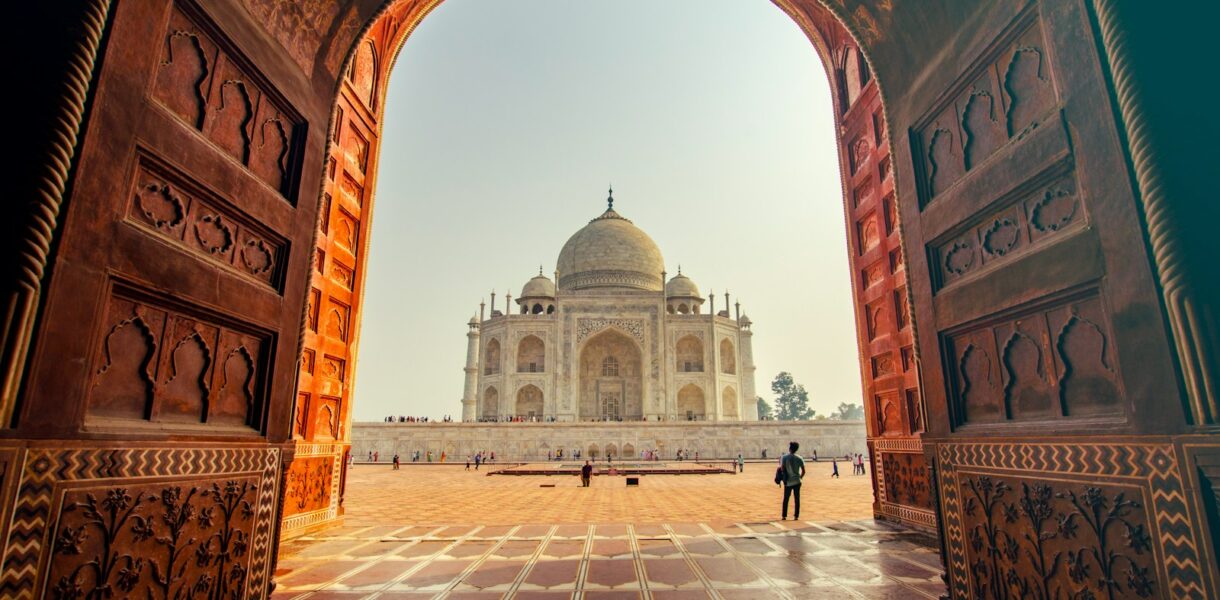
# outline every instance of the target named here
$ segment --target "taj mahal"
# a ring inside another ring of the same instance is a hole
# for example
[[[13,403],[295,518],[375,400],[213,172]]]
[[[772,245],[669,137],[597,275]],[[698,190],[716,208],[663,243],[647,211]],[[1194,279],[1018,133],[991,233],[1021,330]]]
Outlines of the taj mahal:
[[[750,320],[725,292],[719,311],[714,293],[704,297],[692,279],[680,273],[668,279],[661,251],[649,235],[615,210],[612,189],[606,210],[570,237],[560,251],[553,280],[540,272],[527,282],[515,300],[507,294],[501,311],[492,293],[490,310],[481,302],[479,315],[470,319],[461,420],[468,422],[515,420],[557,422],[620,421],[757,421]]]

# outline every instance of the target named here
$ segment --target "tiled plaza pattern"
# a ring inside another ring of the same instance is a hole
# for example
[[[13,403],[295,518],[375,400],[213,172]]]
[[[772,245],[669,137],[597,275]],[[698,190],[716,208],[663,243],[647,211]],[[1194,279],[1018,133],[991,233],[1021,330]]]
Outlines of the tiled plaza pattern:
[[[350,483],[352,492],[385,494],[378,525],[372,512],[351,524],[286,544],[278,567],[276,599],[375,598],[518,599],[541,598],[563,599],[830,598],[934,598],[943,592],[939,557],[928,536],[869,519],[822,519],[812,502],[802,506],[808,521],[730,519],[736,493],[715,495],[711,490],[753,489],[755,502],[777,512],[778,488],[757,473],[715,487],[700,479],[735,476],[673,476],[648,478],[641,488],[626,491],[643,497],[647,506],[674,507],[651,499],[694,488],[687,496],[706,511],[703,519],[640,519],[636,522],[516,521],[521,524],[470,523],[462,525],[422,522],[407,501],[389,499],[420,493],[416,488],[430,488],[435,503],[467,504],[484,500],[435,485],[434,478],[467,479],[465,473],[448,467],[403,468],[401,483],[416,480],[412,485],[376,485],[384,476],[380,467],[367,467]],[[493,499],[488,511],[474,511],[494,522],[509,516],[496,500],[524,495],[541,507],[530,514],[587,514],[564,505],[567,489],[574,491],[577,504],[602,504],[619,497],[622,478],[600,477],[591,489],[526,487],[518,478],[490,477],[468,486]],[[848,477],[820,486],[845,492],[868,487],[867,477]],[[629,510],[613,505],[601,508],[613,520],[623,521]],[[765,473],[764,465],[753,465],[754,471]],[[412,518],[396,518],[399,509]]]

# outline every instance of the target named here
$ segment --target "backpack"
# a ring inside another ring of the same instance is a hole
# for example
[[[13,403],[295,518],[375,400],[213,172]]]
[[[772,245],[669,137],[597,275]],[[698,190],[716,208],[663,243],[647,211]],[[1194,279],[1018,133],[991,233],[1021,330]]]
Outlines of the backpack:
[[[774,479],[775,484],[779,485],[783,483],[785,479],[784,467],[781,461],[781,465],[777,468]]]

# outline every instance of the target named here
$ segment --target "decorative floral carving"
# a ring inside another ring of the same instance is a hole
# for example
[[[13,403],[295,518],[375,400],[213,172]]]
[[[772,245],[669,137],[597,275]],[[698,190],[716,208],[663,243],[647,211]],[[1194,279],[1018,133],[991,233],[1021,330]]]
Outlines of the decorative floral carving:
[[[1001,218],[996,220],[984,231],[982,247],[990,254],[994,256],[1003,256],[1017,245],[1020,239],[1020,227],[1008,218]]]
[[[967,241],[958,241],[953,244],[945,254],[944,263],[945,269],[956,275],[962,275],[973,267],[975,261],[975,257],[972,244]]]
[[[241,252],[242,263],[251,274],[260,275],[269,271],[274,267],[274,257],[272,251],[262,240],[256,239],[250,239],[245,244]]]
[[[134,597],[163,598],[235,598],[244,596],[254,507],[250,496],[258,487],[250,481],[228,481],[184,488],[180,486],[113,487],[101,495],[94,491],[69,493],[61,514],[49,579],[49,593],[55,599]]]
[[[142,213],[154,227],[163,230],[172,230],[180,226],[185,217],[185,205],[180,195],[167,184],[160,181],[152,181],[145,184],[136,195],[136,200]]]
[[[629,334],[641,344],[644,344],[644,324],[642,320],[634,319],[590,318],[581,318],[577,320],[576,337],[576,343],[578,344],[588,337],[604,329],[612,327],[619,329]]]
[[[1070,223],[1076,214],[1076,202],[1074,194],[1066,189],[1048,190],[1042,198],[1033,206],[1030,217],[1031,222],[1034,228],[1041,232],[1053,232],[1058,230]]]
[[[209,214],[202,217],[195,225],[195,237],[205,250],[212,254],[227,254],[233,245],[233,230],[220,215]]]
[[[1128,499],[1125,491],[1061,484],[1059,492],[1050,484],[1021,482],[1019,496],[1008,482],[985,475],[966,479],[963,512],[967,518],[972,592],[976,598],[1034,598],[1039,600],[1088,598],[1151,597],[1159,590],[1151,568],[1151,546],[1140,502]]]

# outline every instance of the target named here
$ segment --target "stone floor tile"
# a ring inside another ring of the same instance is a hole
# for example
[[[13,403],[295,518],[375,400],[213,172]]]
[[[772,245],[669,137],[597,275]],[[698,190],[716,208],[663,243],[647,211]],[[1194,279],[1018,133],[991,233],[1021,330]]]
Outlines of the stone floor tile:
[[[392,555],[403,549],[410,542],[398,540],[399,541],[375,541],[370,542],[366,541],[364,545],[354,548],[347,552],[347,555],[353,557],[366,557]]]
[[[665,538],[643,538],[637,540],[640,554],[646,556],[661,557],[674,556],[681,553],[675,543],[671,539]]]
[[[342,585],[353,588],[360,588],[374,586],[383,586],[389,583],[418,564],[416,561],[409,561],[396,560],[377,562],[366,568],[339,581]]]
[[[586,591],[583,596],[587,600],[641,600],[643,594],[639,591],[616,590],[614,591]]]
[[[701,584],[699,578],[690,567],[686,560],[681,558],[671,559],[645,559],[641,561],[644,567],[645,575],[650,587],[657,585],[676,587],[687,586],[693,584]]]
[[[686,539],[681,542],[686,551],[692,555],[713,556],[721,555],[731,553],[717,539],[710,537],[702,537],[704,538]]]
[[[649,524],[638,524],[634,526],[635,533],[637,537],[658,537],[667,536],[668,532],[662,524],[651,523]]]
[[[493,556],[504,558],[523,558],[533,555],[537,550],[541,542],[534,540],[507,540],[492,553]]]
[[[517,530],[511,537],[521,539],[538,539],[543,537],[550,533],[552,527],[548,525],[524,525]]]
[[[465,576],[459,584],[459,588],[476,588],[482,590],[493,589],[504,591],[513,583],[526,565],[526,561],[486,561],[481,564],[472,572]]]
[[[567,587],[574,587],[578,579],[581,560],[556,560],[555,561],[541,562],[535,564],[527,575],[523,583],[532,586],[550,588],[562,586]]]
[[[579,557],[583,556],[585,544],[585,540],[564,540],[550,539],[543,548],[542,555],[553,558],[560,558]]]
[[[588,561],[585,583],[586,587],[591,586],[614,588],[626,586],[638,586],[638,579],[633,561],[597,559]]]
[[[594,533],[594,537],[605,538],[624,538],[628,536],[628,527],[624,524],[604,524],[595,526]]]
[[[318,561],[315,565],[296,571],[279,580],[278,584],[292,588],[321,585],[332,582],[349,571],[367,564],[366,562],[356,561]]]
[[[709,592],[703,589],[679,590],[655,590],[649,590],[653,600],[707,600],[712,597]]]
[[[770,588],[722,588],[718,587],[716,590],[724,600],[780,600],[784,598],[783,594],[777,590]],[[828,600],[836,596],[822,596],[818,598],[824,598]]]
[[[727,538],[726,540],[732,549],[740,553],[757,554],[766,554],[774,552],[774,548],[757,538],[753,537],[737,537],[735,538]]]
[[[445,550],[443,556],[454,558],[473,558],[481,556],[491,550],[495,543],[491,541],[482,541],[468,540],[456,544]]]
[[[759,575],[745,563],[735,557],[717,558],[707,558],[699,557],[694,560],[705,576],[714,583],[739,585],[750,584],[761,581]]]
[[[571,600],[572,592],[548,591],[540,591],[527,590],[523,591],[519,591],[513,596],[514,600]]]
[[[506,596],[503,592],[466,591],[455,591],[445,596],[446,600],[497,600]]]
[[[800,563],[789,558],[785,557],[754,556],[746,559],[753,565],[765,573],[770,579],[799,584],[808,584],[818,580],[822,577],[814,573]]]
[[[436,554],[453,543],[449,541],[425,540],[414,543],[395,552],[400,556],[412,558],[417,558]]]
[[[453,560],[447,561],[433,560],[425,565],[401,582],[395,586],[422,590],[426,589],[432,591],[442,589],[459,576],[473,562],[466,560]]]
[[[562,525],[557,528],[552,537],[563,538],[583,538],[587,537],[590,528],[589,525]]]
[[[626,539],[594,539],[590,551],[590,557],[597,557],[612,558],[626,556],[630,556],[632,552],[630,541]]]

